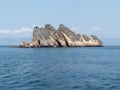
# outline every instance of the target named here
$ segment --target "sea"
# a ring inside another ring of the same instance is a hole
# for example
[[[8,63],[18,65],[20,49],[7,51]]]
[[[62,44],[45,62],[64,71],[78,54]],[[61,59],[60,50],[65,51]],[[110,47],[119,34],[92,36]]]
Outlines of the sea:
[[[120,90],[120,46],[114,46],[94,47],[85,47],[57,48],[14,48],[7,46],[0,46],[0,90]]]

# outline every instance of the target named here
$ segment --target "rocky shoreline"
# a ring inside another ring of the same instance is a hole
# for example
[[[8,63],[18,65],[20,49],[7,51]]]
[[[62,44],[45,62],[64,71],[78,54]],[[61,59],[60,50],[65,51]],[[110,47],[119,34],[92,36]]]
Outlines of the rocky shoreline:
[[[61,23],[57,29],[55,29],[51,24],[47,24],[43,27],[41,27],[35,26],[33,32],[33,38],[31,42],[21,42],[20,47],[25,48],[33,48],[48,47],[101,47],[103,46],[102,42],[98,37],[94,35],[90,35],[89,37],[85,35],[76,34],[76,33],[71,30],[67,27],[62,24]]]

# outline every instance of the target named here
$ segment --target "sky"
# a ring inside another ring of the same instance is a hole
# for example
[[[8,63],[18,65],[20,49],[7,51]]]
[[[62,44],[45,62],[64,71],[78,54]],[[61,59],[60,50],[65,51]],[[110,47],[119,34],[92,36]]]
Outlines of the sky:
[[[120,0],[0,0],[0,45],[13,45],[17,44],[19,45],[21,41],[29,41],[33,38],[32,37],[33,28],[35,25],[42,26],[46,24],[51,24],[57,28],[59,24],[63,24],[67,26],[77,33],[89,35],[93,34],[97,36],[102,40],[104,45],[120,45]]]

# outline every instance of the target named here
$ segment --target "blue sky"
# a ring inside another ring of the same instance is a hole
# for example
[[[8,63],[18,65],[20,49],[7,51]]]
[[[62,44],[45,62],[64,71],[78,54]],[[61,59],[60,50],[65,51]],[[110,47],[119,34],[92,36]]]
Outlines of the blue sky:
[[[120,0],[18,0],[0,0],[0,44],[4,45],[5,44],[18,44],[23,40],[30,40],[32,37],[32,30],[34,25],[38,25],[41,26],[50,22],[53,26],[58,27],[58,25],[62,23],[63,24],[69,27],[74,31],[77,33],[91,35],[89,34],[94,34],[98,36],[103,42],[106,45],[120,45]]]

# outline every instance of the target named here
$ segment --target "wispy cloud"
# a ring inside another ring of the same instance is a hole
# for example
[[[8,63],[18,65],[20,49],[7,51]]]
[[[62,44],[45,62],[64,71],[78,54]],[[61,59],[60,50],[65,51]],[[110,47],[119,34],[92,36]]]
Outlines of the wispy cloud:
[[[74,27],[69,28],[77,33],[84,34],[92,35],[90,34],[97,34],[101,32],[101,33],[105,31],[104,30],[103,28],[98,26],[92,27],[86,27],[88,28],[84,27],[77,26],[75,27]]]
[[[92,27],[91,30],[99,31],[103,30],[103,28],[99,26],[95,26],[97,27]]]
[[[31,37],[33,30],[30,28],[20,28],[22,29],[9,30],[0,30],[0,38],[22,38]]]
[[[21,29],[9,30],[0,30],[0,44],[3,45],[14,45],[18,44],[18,46],[21,42],[22,41],[31,41],[32,37],[33,29],[29,28],[19,28]]]

